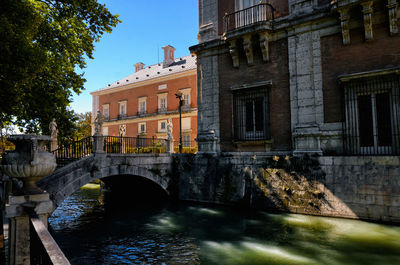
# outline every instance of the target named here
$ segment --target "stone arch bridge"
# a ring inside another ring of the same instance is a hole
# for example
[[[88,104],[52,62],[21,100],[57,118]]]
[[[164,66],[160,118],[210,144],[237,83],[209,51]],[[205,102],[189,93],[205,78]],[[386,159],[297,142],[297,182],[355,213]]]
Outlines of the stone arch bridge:
[[[82,186],[95,180],[118,176],[130,178],[140,177],[148,180],[156,184],[169,195],[172,182],[171,176],[172,158],[171,153],[134,153],[120,152],[116,153],[104,152],[105,146],[97,146],[97,152],[95,143],[92,148],[83,157],[75,158],[75,161],[57,169],[51,174],[41,179],[37,184],[40,188],[48,192],[56,208],[69,196]]]

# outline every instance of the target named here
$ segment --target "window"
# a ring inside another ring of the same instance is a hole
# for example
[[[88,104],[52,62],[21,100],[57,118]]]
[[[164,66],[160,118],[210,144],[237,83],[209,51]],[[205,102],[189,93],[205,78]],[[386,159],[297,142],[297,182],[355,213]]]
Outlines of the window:
[[[122,119],[126,117],[127,101],[120,101],[119,104],[119,112],[118,119]]]
[[[188,88],[184,89],[181,89],[180,91],[182,94],[183,104],[183,108],[186,109],[190,109],[191,105],[190,97],[191,89],[192,88]]]
[[[103,127],[103,133],[102,131],[103,136],[108,136],[108,127]]]
[[[399,147],[400,143],[399,128],[400,102],[399,98],[400,82],[398,76],[379,76],[371,78],[361,78],[348,82],[344,84],[345,94],[345,148],[348,153],[355,154],[396,154],[400,152]]]
[[[138,133],[141,134],[146,132],[146,123],[139,123],[138,126]]]
[[[109,104],[105,104],[102,106],[103,112],[103,113],[105,120],[109,120]]]
[[[235,140],[243,141],[244,140],[264,140],[270,138],[269,131],[269,116],[268,93],[267,87],[263,87],[261,88],[241,90],[234,91],[233,97],[234,105],[234,132]]]
[[[158,96],[158,113],[165,113],[167,110],[167,96],[168,94],[166,93],[162,93],[164,94],[160,94],[156,95]]]
[[[255,5],[259,3],[261,1],[257,0],[237,0],[237,10],[239,10],[247,8]]]
[[[191,139],[190,134],[184,134],[183,137],[183,147],[191,147]]]
[[[191,128],[191,118],[189,117],[187,118],[182,118],[182,130],[190,130]]]
[[[138,114],[141,115],[145,114],[146,112],[146,101],[147,97],[141,97],[140,99],[139,97],[138,104],[139,102],[138,107]]]
[[[161,120],[163,121],[158,121],[158,132],[166,132],[167,130],[167,121],[165,120]]]

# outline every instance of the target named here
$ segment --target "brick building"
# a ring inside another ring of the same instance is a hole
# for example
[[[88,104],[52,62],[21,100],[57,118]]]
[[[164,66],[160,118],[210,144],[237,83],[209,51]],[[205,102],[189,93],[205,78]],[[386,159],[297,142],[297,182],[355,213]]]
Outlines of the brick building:
[[[210,152],[259,152],[277,154],[282,153],[332,155],[391,155],[400,153],[400,37],[398,33],[400,12],[397,0],[355,1],[274,0],[261,2],[254,0],[199,0],[199,44],[190,48],[198,60],[199,115],[198,128],[199,151]]]
[[[147,67],[141,62],[135,64],[135,73],[121,79],[97,91],[90,93],[93,97],[93,114],[100,110],[106,118],[103,127],[103,135],[154,138],[163,139],[167,138],[167,128],[168,120],[171,119],[173,140],[177,143],[179,139],[179,102],[175,94],[182,93],[183,102],[182,111],[182,130],[183,146],[188,147],[196,145],[194,140],[197,135],[197,83],[196,58],[193,54],[179,58],[174,57],[175,48],[167,44],[164,48],[164,61]]]

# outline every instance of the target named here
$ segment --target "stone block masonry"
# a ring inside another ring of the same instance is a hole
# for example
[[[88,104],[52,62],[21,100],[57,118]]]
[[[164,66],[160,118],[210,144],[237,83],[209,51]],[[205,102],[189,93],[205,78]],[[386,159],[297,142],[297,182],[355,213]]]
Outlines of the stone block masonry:
[[[357,156],[345,157],[341,156],[299,157],[280,156],[246,155],[235,153],[222,153],[218,156],[206,155],[179,156],[173,174],[177,174],[179,181],[179,199],[184,200],[233,205],[276,211],[316,215],[363,219],[376,221],[400,223],[400,158],[392,156],[388,157],[382,156],[361,157]]]

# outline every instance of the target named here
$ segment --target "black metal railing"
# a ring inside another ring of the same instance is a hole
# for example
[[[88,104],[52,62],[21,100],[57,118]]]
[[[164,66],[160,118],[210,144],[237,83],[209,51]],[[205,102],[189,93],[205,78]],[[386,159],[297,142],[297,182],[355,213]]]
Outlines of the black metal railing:
[[[197,142],[195,141],[185,141],[183,138],[182,140],[182,153],[193,153],[191,154],[197,153],[198,149]],[[179,139],[178,141],[174,141],[174,153],[179,153]]]
[[[385,76],[369,78],[365,78],[344,83],[345,108],[344,137],[344,150],[346,155],[400,155],[400,77],[395,75],[391,76]]]
[[[167,108],[165,107],[161,107],[163,108],[158,108],[157,111],[157,113],[162,114],[162,113],[166,113],[167,112]]]
[[[118,120],[125,119],[127,117],[126,114],[118,114],[117,117]]]
[[[90,136],[79,140],[64,144],[57,149],[51,152],[55,155],[58,167],[62,167],[70,163],[80,159],[91,154],[92,152],[93,141],[93,137]]]
[[[261,3],[254,6],[237,11],[233,13],[227,14],[225,15],[223,20],[224,30],[224,34],[232,30],[254,24],[254,23],[266,21],[272,21],[274,18],[274,9],[272,5],[268,3]]]
[[[165,153],[167,145],[165,139],[158,139],[154,137],[153,138],[135,137],[106,136],[104,136],[104,151],[107,153],[130,154],[139,153]]]

